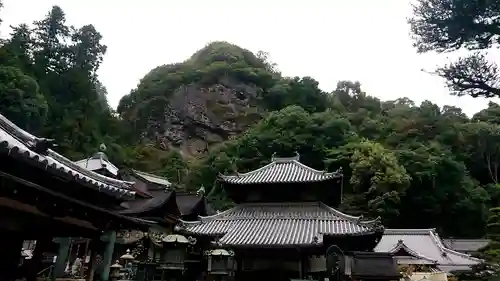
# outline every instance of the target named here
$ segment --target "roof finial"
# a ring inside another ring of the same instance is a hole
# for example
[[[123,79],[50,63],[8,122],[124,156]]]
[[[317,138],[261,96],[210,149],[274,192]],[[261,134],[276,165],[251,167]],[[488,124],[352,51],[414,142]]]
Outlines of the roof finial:
[[[105,144],[103,143],[101,143],[99,147],[99,151],[104,152],[105,152],[107,148]]]
[[[275,161],[276,157],[276,152],[273,152],[271,159],[271,161]]]
[[[296,152],[295,150],[295,155],[296,161],[300,162],[300,155],[297,150]]]

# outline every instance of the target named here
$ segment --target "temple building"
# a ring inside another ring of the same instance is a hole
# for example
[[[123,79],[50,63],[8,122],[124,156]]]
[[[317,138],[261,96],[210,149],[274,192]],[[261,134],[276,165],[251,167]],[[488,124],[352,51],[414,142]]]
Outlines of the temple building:
[[[178,219],[195,220],[200,215],[205,216],[209,214],[211,210],[204,194],[203,187],[197,193],[175,190],[169,180],[163,177],[153,174],[131,169],[118,169],[106,156],[101,145],[101,151],[88,158],[76,162],[81,167],[128,182],[134,182],[135,198],[123,201],[115,210],[119,214],[156,222],[155,226],[145,232],[138,230],[125,229],[118,231],[113,259],[118,260],[124,256],[132,257],[136,261],[137,271],[140,277],[153,270],[152,276],[161,280],[168,276],[178,278],[189,275],[192,271],[189,263],[195,239],[174,233],[174,226]],[[100,238],[104,241],[110,240],[106,235]],[[200,261],[194,252],[194,261]]]
[[[399,278],[395,263],[389,254],[371,252],[383,234],[384,228],[379,219],[369,220],[344,214],[334,208],[341,202],[342,171],[330,172],[316,170],[301,163],[298,153],[295,157],[283,158],[273,157],[271,163],[256,170],[235,175],[220,175],[220,181],[228,195],[237,205],[231,209],[209,216],[201,216],[198,221],[181,221],[177,228],[186,234],[195,236],[199,243],[206,243],[208,262],[207,274],[225,272],[214,261],[217,256],[231,256],[234,261],[226,264],[228,271],[235,270],[234,274],[228,272],[229,277],[239,280],[257,280],[262,277],[271,280],[283,280],[312,278],[322,280],[335,274],[356,279],[367,279],[395,280]]]
[[[435,229],[386,229],[378,245],[376,246],[375,251],[384,252],[389,252],[393,254],[398,264],[403,265],[410,265],[421,268],[419,271],[445,272],[462,271],[470,270],[470,267],[478,264],[483,261],[473,257],[465,253],[458,252],[447,247],[440,238]]]
[[[110,178],[83,168],[53,150],[53,140],[36,137],[21,129],[0,114],[0,175],[2,182],[0,193],[0,237],[7,242],[2,249],[3,261],[0,266],[0,280],[11,280],[25,276],[29,280],[34,280],[43,267],[41,263],[44,253],[52,251],[55,241],[59,243],[58,255],[54,271],[54,278],[62,275],[69,250],[69,238],[74,236],[91,238],[98,241],[103,232],[112,233],[116,230],[129,228],[145,230],[149,229],[154,222],[137,218],[132,218],[110,210],[109,206],[135,197],[136,193],[133,189],[133,183]],[[22,245],[27,240],[37,240],[29,263],[23,263],[19,269]],[[110,266],[112,248],[109,243],[104,243],[105,253],[102,260],[105,268]],[[109,272],[104,271],[102,280],[107,280]]]

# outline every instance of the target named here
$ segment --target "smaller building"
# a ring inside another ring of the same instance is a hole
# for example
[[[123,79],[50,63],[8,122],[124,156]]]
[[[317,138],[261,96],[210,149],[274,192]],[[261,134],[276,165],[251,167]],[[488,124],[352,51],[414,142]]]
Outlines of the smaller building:
[[[473,257],[467,254],[450,249],[443,243],[435,229],[386,229],[382,238],[374,250],[380,252],[391,252],[399,265],[410,265],[422,272],[428,271],[429,272],[441,271],[445,272],[458,271],[468,271],[473,266],[482,262],[482,260]]]

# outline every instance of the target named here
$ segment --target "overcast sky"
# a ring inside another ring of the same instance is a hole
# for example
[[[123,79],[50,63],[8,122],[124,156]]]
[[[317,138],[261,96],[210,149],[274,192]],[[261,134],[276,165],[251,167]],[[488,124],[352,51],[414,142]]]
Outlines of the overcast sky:
[[[470,115],[487,106],[487,100],[449,96],[441,79],[420,71],[424,69],[432,70],[435,66],[447,62],[447,57],[433,54],[417,55],[412,46],[406,19],[411,13],[410,0],[319,0],[296,1],[274,0],[210,0],[84,0],[3,0],[5,7],[1,15],[4,22],[0,33],[7,34],[9,25],[15,25],[43,18],[53,5],[59,5],[66,12],[68,23],[77,26],[92,24],[101,32],[108,50],[99,72],[100,79],[108,90],[108,101],[115,108],[122,96],[128,93],[149,70],[159,65],[182,61],[211,41],[228,41],[255,52],[261,50],[268,52],[283,74],[289,76],[311,76],[318,80],[322,89],[328,91],[334,90],[338,80],[359,80],[367,93],[385,100],[406,96],[418,102],[428,99],[440,105],[448,104],[461,107]]]

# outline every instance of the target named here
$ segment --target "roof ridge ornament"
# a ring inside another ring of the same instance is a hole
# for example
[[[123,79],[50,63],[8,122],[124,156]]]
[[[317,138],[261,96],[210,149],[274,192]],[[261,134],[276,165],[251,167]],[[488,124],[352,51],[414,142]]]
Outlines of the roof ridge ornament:
[[[296,151],[295,150],[295,155],[291,157],[278,157],[276,152],[273,153],[271,159],[272,162],[284,162],[295,161],[300,162],[300,154]]]
[[[54,139],[39,138],[35,138],[33,144],[29,146],[33,151],[40,154],[47,155],[48,150],[53,148],[57,146]]]

